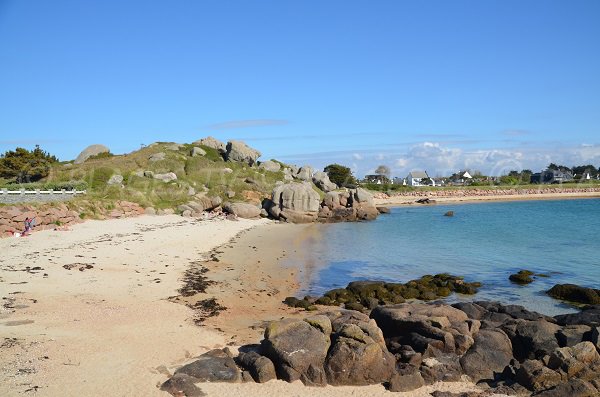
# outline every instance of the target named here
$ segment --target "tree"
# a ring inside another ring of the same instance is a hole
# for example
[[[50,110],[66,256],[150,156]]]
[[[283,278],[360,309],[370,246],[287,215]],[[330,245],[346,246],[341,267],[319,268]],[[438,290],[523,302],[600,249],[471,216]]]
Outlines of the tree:
[[[330,164],[324,168],[324,172],[328,174],[330,180],[334,183],[341,187],[346,187],[351,186],[356,184],[356,180],[351,171],[348,167],[342,165],[336,164]]]
[[[388,178],[390,177],[391,173],[391,171],[389,167],[385,165],[379,165],[375,171],[375,174],[387,177]]]
[[[558,165],[554,163],[550,163],[547,168],[550,170],[553,170],[565,172],[571,172],[571,169],[568,167],[562,165]]]
[[[588,173],[591,175],[595,175],[598,171],[593,165],[589,164],[590,165],[574,166],[572,169],[574,174],[581,175]]]
[[[422,178],[420,182],[422,185],[431,186],[433,185],[433,180],[431,178],[427,177],[423,178]]]
[[[48,176],[52,164],[59,161],[56,157],[44,151],[37,145],[33,151],[18,147],[13,151],[8,151],[0,156],[0,177],[7,179],[14,179],[17,183],[34,182]]]

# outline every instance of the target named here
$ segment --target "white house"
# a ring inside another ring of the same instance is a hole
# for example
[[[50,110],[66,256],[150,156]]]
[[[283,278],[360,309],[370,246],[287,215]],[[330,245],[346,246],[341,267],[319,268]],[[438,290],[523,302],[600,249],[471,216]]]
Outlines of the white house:
[[[426,178],[432,179],[428,176],[427,172],[419,171],[411,171],[406,178],[408,186],[418,187],[419,186],[426,186],[426,184],[422,184],[422,180]],[[435,182],[434,185],[435,187]]]
[[[461,176],[465,179],[473,179],[473,178],[469,173],[468,171],[465,171],[463,175]]]

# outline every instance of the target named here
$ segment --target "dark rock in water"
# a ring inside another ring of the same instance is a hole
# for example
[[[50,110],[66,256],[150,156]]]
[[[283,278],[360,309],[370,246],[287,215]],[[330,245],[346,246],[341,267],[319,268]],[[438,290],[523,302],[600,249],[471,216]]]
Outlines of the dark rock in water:
[[[407,392],[412,391],[424,386],[424,380],[417,368],[410,366],[398,370],[398,372],[393,375],[387,387],[389,391],[394,392]]]
[[[494,380],[498,374],[501,374],[505,368],[510,363],[513,358],[513,354],[511,341],[505,333],[500,330],[490,330],[486,329],[481,331],[475,336],[473,346],[461,357],[460,362],[462,367],[467,375],[476,383],[482,380]]]
[[[520,284],[528,284],[533,282],[534,281],[532,277],[531,277],[534,273],[526,270],[522,270],[515,274],[511,274],[509,277],[509,280],[515,283]]]
[[[290,319],[271,323],[267,326],[262,344],[263,352],[275,365],[278,377],[289,382],[300,380],[306,385],[326,385],[326,378],[323,366],[330,344],[330,335],[304,321]]]
[[[599,395],[598,390],[590,383],[584,380],[575,378],[568,381],[569,382],[562,383],[551,389],[540,392],[535,396],[544,397],[563,397],[567,396],[572,397],[595,397]]]
[[[562,382],[562,378],[559,373],[548,368],[540,361],[534,360],[525,360],[522,364],[517,373],[516,377],[516,381],[530,390],[536,392],[552,388],[558,385]]]
[[[203,391],[194,384],[198,379],[192,377],[182,373],[175,374],[175,375],[161,385],[160,390],[167,392],[174,396],[178,397],[184,395],[190,397],[202,397],[207,395]]]
[[[545,320],[549,322],[555,322],[554,318],[532,311],[530,311],[519,305],[504,305],[497,302],[477,301],[474,303],[488,311],[483,316],[478,319],[483,320],[487,320],[494,321],[498,319],[494,314],[502,314],[506,320],[506,316],[513,319],[521,319],[533,321],[538,320]]]
[[[547,294],[554,298],[585,304],[600,304],[600,295],[599,290],[579,286],[572,284],[557,284],[550,289]]]
[[[449,217],[453,217],[454,215],[454,211],[447,211],[444,215],[444,216]]]
[[[346,288],[339,288],[326,292],[322,298],[317,299],[315,303],[336,306],[346,304],[346,308],[357,310],[371,309],[378,305],[403,303],[407,299],[432,300],[448,296],[453,292],[473,295],[482,284],[477,282],[466,282],[460,277],[447,274],[439,274],[434,276],[426,275],[419,279],[410,281],[405,284],[395,283],[389,283],[381,281],[357,281],[349,283]]]
[[[436,203],[436,200],[435,200],[428,198],[422,198],[417,200],[414,202],[421,204],[432,204]]]
[[[600,305],[589,305],[582,308],[580,312],[568,314],[554,316],[557,323],[562,326],[566,325],[570,325],[581,324],[593,326],[600,326]]]
[[[376,208],[380,215],[381,214],[389,214],[391,212],[389,208],[388,207],[378,206]]]
[[[249,352],[245,353],[243,351],[237,358],[236,360],[243,368],[247,369],[254,381],[258,383],[264,383],[276,379],[276,373],[274,364],[270,359],[255,352]]]
[[[196,382],[241,382],[241,372],[237,367],[233,359],[227,350],[215,349],[203,354],[195,361],[182,367],[175,371],[175,374],[184,374],[196,379]]]

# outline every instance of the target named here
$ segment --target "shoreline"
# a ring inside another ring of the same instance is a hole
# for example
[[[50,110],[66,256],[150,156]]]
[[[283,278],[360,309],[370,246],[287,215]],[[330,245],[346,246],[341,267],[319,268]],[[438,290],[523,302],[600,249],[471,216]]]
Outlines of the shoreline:
[[[497,195],[484,195],[480,196],[472,195],[437,196],[432,194],[428,195],[424,192],[420,195],[393,195],[386,198],[374,198],[375,205],[385,207],[397,207],[426,205],[445,204],[465,204],[470,203],[493,202],[536,201],[566,200],[583,199],[596,199],[600,198],[600,191],[598,192],[582,192],[548,193]],[[415,201],[422,198],[428,198],[434,202],[427,204],[420,204]]]

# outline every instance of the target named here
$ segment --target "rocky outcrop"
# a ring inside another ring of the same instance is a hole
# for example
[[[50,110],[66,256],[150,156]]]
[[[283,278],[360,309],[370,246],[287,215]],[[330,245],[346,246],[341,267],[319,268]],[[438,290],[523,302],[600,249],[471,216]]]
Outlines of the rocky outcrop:
[[[216,150],[220,153],[222,154],[226,152],[226,145],[222,142],[211,136],[209,136],[196,141],[195,140],[194,144],[205,146]]]
[[[326,194],[324,199],[320,200],[319,194],[315,191],[310,183],[306,182],[302,183],[293,182],[277,185],[273,190],[271,199],[263,202],[263,208],[274,218],[293,223],[305,223],[317,221],[325,223],[334,222],[369,220],[375,219],[379,213],[378,209],[373,205],[373,197],[366,191],[360,188],[348,191],[331,191]]]
[[[91,157],[96,156],[103,153],[109,153],[110,149],[103,145],[99,144],[95,144],[89,146],[82,151],[77,157],[74,161],[74,164],[81,164]]]
[[[556,319],[532,312],[518,306],[479,301],[458,303],[452,306],[440,302],[428,303],[409,303],[376,307],[371,313],[371,318],[362,313],[350,310],[336,309],[304,319],[287,319],[268,324],[262,344],[248,352],[245,347],[236,361],[249,375],[246,379],[261,382],[276,378],[292,382],[299,379],[307,385],[365,385],[383,383],[390,391],[409,392],[427,384],[443,381],[457,381],[466,376],[490,390],[472,395],[504,394],[530,396],[596,396],[600,394],[600,356],[597,345],[591,340],[578,341],[574,335],[571,346],[560,346],[557,339],[552,343],[551,332],[567,334],[578,328],[574,334],[584,339],[594,339],[591,325],[587,328],[558,325]],[[163,391],[178,385],[194,392],[193,384],[212,377],[216,368],[224,368],[224,381],[230,381],[241,372],[230,367],[231,363],[223,354],[216,350],[219,361],[209,360],[206,369],[199,368],[198,361],[177,371],[173,377],[163,385]],[[523,355],[523,344],[531,345],[525,350],[534,354]],[[434,392],[435,397],[447,394]]]
[[[284,320],[271,323],[266,329],[262,346],[264,353],[275,365],[279,378],[291,382],[300,380],[307,385],[323,385],[327,384],[324,367],[324,363],[330,344],[330,336],[327,332],[331,327],[316,327],[305,321]]]
[[[240,218],[251,219],[260,218],[261,208],[251,204],[247,203],[223,203],[223,208],[227,213],[232,214]]]
[[[244,162],[251,166],[254,164],[261,154],[259,151],[250,147],[242,141],[238,141],[232,140],[227,143],[226,150],[224,156],[227,161]]]
[[[272,193],[271,200],[266,200],[262,205],[272,217],[292,223],[308,223],[316,220],[319,208],[319,203],[320,199],[318,194],[309,183],[291,183],[280,185],[275,187]]]
[[[327,173],[323,172],[315,172],[312,177],[313,183],[320,189],[324,192],[329,192],[337,189],[338,187],[335,183],[331,182]]]
[[[342,314],[333,319],[332,345],[325,360],[325,370],[328,384],[335,385],[353,385],[360,386],[388,382],[395,372],[395,358],[387,349],[383,335],[374,320],[351,314]]]
[[[261,161],[259,165],[259,168],[266,170],[264,171],[275,172],[279,172],[281,168],[281,167],[280,163],[270,160],[268,160],[263,162]]]

